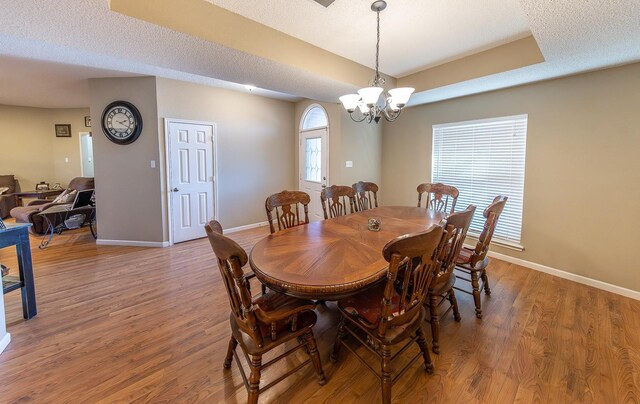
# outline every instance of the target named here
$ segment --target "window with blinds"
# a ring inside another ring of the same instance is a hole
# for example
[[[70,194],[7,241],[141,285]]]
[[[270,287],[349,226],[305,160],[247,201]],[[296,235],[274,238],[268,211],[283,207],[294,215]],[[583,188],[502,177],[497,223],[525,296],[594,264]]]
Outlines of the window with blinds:
[[[483,211],[497,195],[505,195],[509,198],[495,231],[493,241],[520,249],[525,168],[525,160],[527,125],[528,115],[514,116],[436,125],[433,126],[432,181],[455,186],[460,192],[455,210],[461,210],[470,204],[476,205],[477,209],[469,231],[470,235],[479,235],[484,225]]]

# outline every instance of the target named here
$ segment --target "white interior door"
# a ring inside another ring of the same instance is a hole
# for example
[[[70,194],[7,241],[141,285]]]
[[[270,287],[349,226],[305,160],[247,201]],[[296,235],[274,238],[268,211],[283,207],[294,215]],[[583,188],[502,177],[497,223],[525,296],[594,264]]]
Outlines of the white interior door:
[[[172,234],[174,243],[205,237],[204,225],[214,216],[214,183],[215,179],[213,155],[214,145],[214,127],[210,124],[200,124],[168,121],[170,167],[169,172],[169,187],[171,200]]]
[[[324,220],[320,197],[321,190],[327,186],[328,161],[327,144],[327,128],[313,130],[300,132],[299,159],[299,189],[310,195],[311,201],[309,205],[309,211],[310,221]]]
[[[94,177],[93,147],[92,137],[91,133],[86,132],[80,133],[81,151],[81,173],[83,177]]]

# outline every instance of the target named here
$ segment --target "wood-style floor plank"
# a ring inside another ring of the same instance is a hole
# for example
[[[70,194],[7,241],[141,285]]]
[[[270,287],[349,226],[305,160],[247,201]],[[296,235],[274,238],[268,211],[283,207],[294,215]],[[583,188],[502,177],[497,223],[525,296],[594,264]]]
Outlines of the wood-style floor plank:
[[[23,321],[19,291],[5,295],[6,316],[12,341],[0,358],[0,402],[245,402],[247,395],[235,362],[229,372],[221,368],[230,334],[228,321],[229,305],[214,258],[205,238],[163,249],[97,246],[87,231],[76,231],[57,236],[46,250],[37,250],[38,239],[32,238],[33,255],[39,315],[30,321]],[[457,324],[449,313],[441,321],[441,355],[433,355],[436,371],[429,375],[416,363],[393,388],[393,402],[482,403],[523,402],[640,402],[640,302],[493,259],[489,268],[492,296],[483,298],[484,319],[476,320],[471,296],[457,292],[463,321]],[[315,332],[328,383],[319,387],[310,366],[261,395],[261,402],[313,403],[378,402],[381,394],[378,381],[344,348],[336,365],[327,359],[335,338],[338,315],[333,302],[317,308],[319,319]],[[247,250],[269,232],[265,227],[231,234]],[[264,383],[274,379],[280,371],[305,359],[303,351],[264,372]],[[0,262],[15,269],[16,261],[11,248],[0,250]],[[251,290],[260,291],[257,282]],[[459,280],[460,287],[470,286]]]

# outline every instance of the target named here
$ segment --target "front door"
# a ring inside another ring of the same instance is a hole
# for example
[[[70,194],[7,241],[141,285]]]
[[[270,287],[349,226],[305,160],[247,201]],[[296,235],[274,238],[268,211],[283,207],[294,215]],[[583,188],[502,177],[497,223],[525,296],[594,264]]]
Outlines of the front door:
[[[299,190],[303,191],[310,195],[311,201],[309,205],[309,215],[310,221],[318,221],[324,219],[320,197],[321,190],[327,186],[328,159],[327,150],[327,128],[300,132],[299,158],[300,156],[299,167],[300,171],[299,176]]]
[[[174,243],[205,237],[204,225],[214,217],[214,182],[215,178],[213,161],[214,129],[213,124],[196,124],[170,121],[168,124],[170,165],[169,170],[169,186],[171,202],[172,232]]]

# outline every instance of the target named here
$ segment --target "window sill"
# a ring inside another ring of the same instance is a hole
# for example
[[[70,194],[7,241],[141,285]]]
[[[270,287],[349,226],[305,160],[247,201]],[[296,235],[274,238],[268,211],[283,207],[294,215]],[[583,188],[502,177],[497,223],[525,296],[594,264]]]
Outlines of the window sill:
[[[493,239],[491,243],[491,245],[493,245],[509,249],[516,251],[524,251],[525,247],[517,243],[504,240],[499,240]],[[469,231],[468,236],[473,238],[477,240],[480,234],[470,232]],[[471,246],[471,248],[472,248],[476,246]]]

